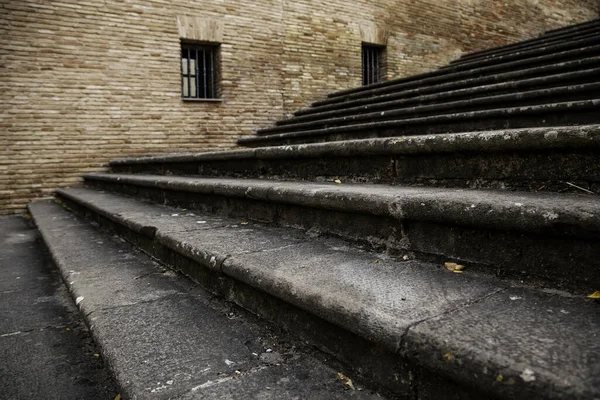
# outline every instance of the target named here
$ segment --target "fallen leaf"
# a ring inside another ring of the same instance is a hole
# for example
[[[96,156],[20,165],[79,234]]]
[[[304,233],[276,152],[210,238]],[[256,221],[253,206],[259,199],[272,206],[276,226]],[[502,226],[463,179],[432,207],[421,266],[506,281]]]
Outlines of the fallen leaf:
[[[94,355],[95,358],[100,358],[100,354],[96,353]]]
[[[600,299],[600,291],[595,291],[595,292],[587,296],[589,298],[596,299]]]
[[[67,331],[71,331],[71,329],[67,327],[66,330]]]
[[[333,181],[337,184],[341,184],[342,183],[341,180],[337,179],[336,179]]]
[[[338,374],[338,378],[342,381],[343,381],[345,385],[349,387],[350,389],[355,390],[355,388],[353,384],[351,379],[344,375],[343,373],[339,372]]]
[[[444,265],[447,270],[458,273],[462,273],[466,266],[452,262],[445,262]]]
[[[375,263],[379,263],[382,261],[380,259],[376,259],[375,262]]]
[[[503,381],[503,377],[501,374],[497,376],[496,380],[497,382],[501,382]]]
[[[119,394],[117,394],[114,399],[115,400],[121,400],[121,395]]]
[[[454,358],[452,354],[448,352],[449,353],[444,354],[444,358],[445,358],[449,361],[450,361]]]
[[[248,222],[241,222],[240,225],[248,225]]]

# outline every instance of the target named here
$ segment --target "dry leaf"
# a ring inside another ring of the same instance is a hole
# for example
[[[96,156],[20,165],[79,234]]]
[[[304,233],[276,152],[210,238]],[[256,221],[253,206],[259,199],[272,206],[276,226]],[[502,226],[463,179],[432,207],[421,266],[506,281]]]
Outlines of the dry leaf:
[[[448,262],[444,263],[444,265],[447,270],[457,273],[462,273],[466,266],[452,262]]]
[[[240,225],[248,225],[248,222],[241,222]]]
[[[349,387],[350,389],[355,390],[355,388],[353,384],[351,379],[344,375],[343,373],[339,372],[338,374],[338,378],[343,381],[345,385]]]
[[[333,181],[337,184],[341,184],[342,183],[341,180],[337,179],[336,179]]]
[[[596,299],[600,299],[600,291],[595,291],[595,292],[587,296],[589,298]]]
[[[117,394],[114,399],[115,400],[121,400],[121,395],[119,394]]]
[[[100,358],[100,354],[96,353],[94,355],[95,358]]]

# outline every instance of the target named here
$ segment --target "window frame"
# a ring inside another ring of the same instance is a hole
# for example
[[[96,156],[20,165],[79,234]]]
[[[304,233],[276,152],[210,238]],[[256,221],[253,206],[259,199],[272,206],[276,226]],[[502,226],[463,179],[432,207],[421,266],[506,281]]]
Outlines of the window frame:
[[[361,56],[362,86],[365,86],[381,82],[385,79],[385,61],[384,59],[386,46],[363,42],[361,45]]]
[[[194,42],[182,40],[180,52],[180,82],[181,86],[180,93],[182,100],[187,101],[198,101],[202,102],[221,101],[220,94],[219,76],[220,70],[220,44],[216,43]],[[187,59],[187,64],[183,61]],[[192,60],[196,61],[192,65]]]

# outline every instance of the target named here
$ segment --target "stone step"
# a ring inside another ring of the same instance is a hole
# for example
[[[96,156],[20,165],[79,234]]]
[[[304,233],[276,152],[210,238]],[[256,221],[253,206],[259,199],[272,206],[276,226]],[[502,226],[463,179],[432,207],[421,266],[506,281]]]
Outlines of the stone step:
[[[438,70],[428,72],[403,78],[396,79],[335,93],[342,93],[341,95],[314,102],[312,105],[315,107],[327,105],[394,92],[400,89],[405,90],[411,88],[416,88],[425,84],[440,83],[445,83],[463,79],[472,79],[519,70],[545,66],[562,62],[573,61],[600,55],[600,45],[594,45],[540,56],[523,60],[517,60],[499,64],[491,65],[464,71]]]
[[[527,191],[553,191],[583,193],[587,191],[600,194],[600,125],[578,127],[540,128],[396,137],[249,149],[208,153],[166,155],[115,160],[109,163],[113,172],[173,175],[193,175],[209,177],[254,178],[319,181],[361,182],[452,187],[491,188]]]
[[[547,35],[558,33],[562,33],[566,32],[575,31],[579,30],[584,29],[589,26],[596,25],[600,25],[600,18],[596,18],[589,21],[578,24],[566,26],[561,28],[553,29],[545,32],[544,34]]]
[[[584,35],[562,40],[556,43],[549,43],[538,46],[534,46],[517,49],[513,51],[497,54],[493,57],[484,57],[471,60],[465,60],[461,62],[446,65],[439,68],[443,70],[459,68],[464,69],[476,68],[485,65],[490,65],[515,60],[528,58],[546,54],[558,52],[574,48],[584,47],[584,46],[597,44],[600,37],[599,32],[592,32]]]
[[[420,117],[362,123],[293,132],[281,133],[262,136],[246,136],[238,139],[238,144],[242,146],[253,147],[285,145],[381,137],[399,137],[397,136],[477,131],[534,127],[548,127],[597,124],[600,120],[600,99],[591,99],[578,101],[481,110],[456,112]]]
[[[335,235],[389,254],[404,256],[415,254],[439,262],[450,259],[458,260],[478,270],[505,274],[523,279],[548,280],[549,284],[564,287],[589,289],[600,282],[600,248],[597,244],[600,237],[600,200],[599,196],[562,194],[514,192],[487,190],[421,188],[397,186],[294,182],[249,179],[197,178],[153,175],[89,174],[84,176],[86,184],[99,189],[114,191],[173,206],[299,228],[309,231]],[[60,197],[76,201],[79,196],[77,191],[57,191]]]
[[[476,60],[491,59],[504,54],[509,54],[516,51],[536,49],[553,44],[557,44],[567,40],[571,40],[577,38],[590,37],[590,35],[596,35],[600,34],[600,25],[594,25],[584,30],[548,37],[543,36],[538,38],[518,42],[511,44],[490,49],[484,53],[476,54],[469,53],[456,60],[450,62],[451,65],[461,64],[467,62],[471,62]]]
[[[360,98],[353,100],[300,110],[294,113],[295,118],[277,121],[277,125],[284,125],[288,123],[293,123],[295,119],[304,120],[311,120],[309,115],[351,108],[359,109],[362,107],[395,100],[413,98],[421,96],[440,94],[460,90],[464,90],[486,85],[492,85],[532,79],[541,79],[555,75],[569,75],[600,67],[600,55],[581,59],[531,68],[521,69],[498,74],[487,75],[477,78],[465,78],[458,77],[454,80],[447,82],[440,82],[439,76],[422,80],[421,85],[416,87],[414,83],[401,84],[394,87],[393,92],[373,93],[371,97]]]
[[[590,47],[598,46],[600,42],[600,34],[593,37],[581,40],[574,40],[533,50],[516,52],[508,55],[498,57],[492,60],[483,60],[462,65],[451,66],[447,68],[440,69],[427,73],[390,81],[387,81],[361,87],[339,91],[328,94],[328,99],[314,103],[318,105],[326,104],[327,101],[337,101],[336,98],[344,99],[348,95],[397,83],[416,80],[430,76],[447,74],[465,71],[470,71],[475,75],[481,69],[494,67],[505,71],[509,70],[515,65],[528,65],[531,67],[538,64],[541,61],[548,63],[547,57],[555,62],[561,61],[571,52],[575,50],[581,50]]]
[[[589,83],[600,78],[600,65],[599,67],[526,79],[508,81],[445,91],[438,87],[436,92],[432,94],[407,97],[405,93],[400,92],[401,98],[397,100],[381,101],[390,96],[376,96],[363,105],[353,107],[348,105],[342,108],[299,116],[276,122],[277,127],[350,115],[357,115],[377,111],[397,110],[403,107],[428,105],[444,103],[464,99],[472,100],[478,98],[519,93],[539,89],[548,90],[564,86],[570,86]],[[600,56],[596,62],[600,63]]]
[[[129,399],[251,399],[259,398],[376,399],[383,398],[355,381],[362,392],[347,391],[344,383],[337,379],[337,373],[343,371],[350,376],[356,377],[349,368],[340,369],[337,363],[327,363],[312,350],[234,305],[221,301],[180,275],[166,269],[129,245],[77,218],[52,201],[30,204],[30,212],[73,298],[101,348],[102,358],[110,367],[121,389],[121,397]],[[171,230],[177,230],[175,225],[158,225],[157,235],[165,235]],[[168,266],[181,270],[182,264]],[[214,270],[213,279],[221,279]],[[260,246],[258,241],[250,245]]]
[[[398,262],[350,247],[333,239],[303,237],[291,230],[221,218],[166,207],[154,206],[131,199],[84,189],[68,190],[76,211],[125,237],[150,254],[221,296],[300,335],[308,335],[313,343],[352,363],[366,375],[377,377],[378,383],[403,398],[427,399],[436,398],[561,399],[594,398],[600,393],[597,360],[584,355],[597,353],[600,349],[598,337],[600,317],[592,300],[582,296],[523,287],[478,275],[471,270],[457,275],[438,266],[414,260]],[[76,242],[82,237],[75,232],[63,238],[62,249],[73,250],[70,239]],[[177,318],[181,314],[167,310],[157,314],[157,318]],[[52,232],[43,235],[48,241],[56,240],[56,235]],[[107,250],[102,247],[96,259],[103,260]],[[206,324],[194,324],[194,328],[207,330]],[[143,330],[139,330],[141,341],[146,340]],[[67,222],[63,230],[72,233]],[[171,332],[180,332],[178,323]],[[187,338],[178,333],[175,338]]]
[[[593,98],[597,98],[600,91],[600,67],[584,73],[573,73],[586,83],[564,83],[560,77],[537,79],[533,83],[529,81],[523,86],[534,85],[527,87],[520,86],[516,83],[499,85],[504,93],[498,94],[490,93],[490,87],[482,87],[475,89],[454,92],[446,96],[434,95],[425,100],[426,104],[415,104],[405,101],[396,101],[384,104],[379,103],[376,109],[372,110],[365,107],[365,112],[358,112],[352,109],[340,111],[335,116],[327,115],[315,120],[271,127],[257,130],[256,134],[260,136],[351,125],[367,122],[373,123],[381,121],[399,120],[438,115],[450,112],[462,112],[494,109],[508,106],[513,107],[582,100]],[[319,114],[312,114],[313,117]]]
[[[498,52],[507,50],[512,48],[525,47],[539,43],[567,38],[571,38],[594,31],[600,27],[600,23],[594,24],[582,27],[579,31],[551,33],[525,40],[496,47],[484,49],[464,54],[460,59],[454,60],[456,62],[462,59],[482,57]]]

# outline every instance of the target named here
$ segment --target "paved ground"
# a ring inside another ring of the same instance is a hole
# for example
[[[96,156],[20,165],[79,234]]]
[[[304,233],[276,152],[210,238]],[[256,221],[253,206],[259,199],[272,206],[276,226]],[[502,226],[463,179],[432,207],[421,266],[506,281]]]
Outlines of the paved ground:
[[[23,217],[2,217],[0,224],[0,399],[114,399],[118,391],[102,361],[90,335],[62,282],[58,272],[49,262],[37,240],[37,232]]]

